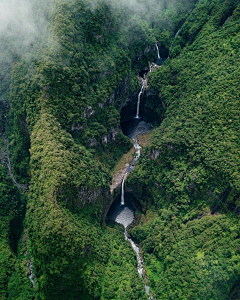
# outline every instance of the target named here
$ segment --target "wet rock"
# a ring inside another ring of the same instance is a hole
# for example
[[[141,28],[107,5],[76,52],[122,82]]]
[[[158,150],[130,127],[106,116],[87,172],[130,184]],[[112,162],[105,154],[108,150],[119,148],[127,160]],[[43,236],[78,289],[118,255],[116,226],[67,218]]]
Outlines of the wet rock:
[[[126,163],[124,168],[120,170],[115,174],[113,179],[112,181],[111,190],[112,195],[116,189],[121,187],[121,184],[124,177],[127,172],[128,169],[130,165],[129,163]]]

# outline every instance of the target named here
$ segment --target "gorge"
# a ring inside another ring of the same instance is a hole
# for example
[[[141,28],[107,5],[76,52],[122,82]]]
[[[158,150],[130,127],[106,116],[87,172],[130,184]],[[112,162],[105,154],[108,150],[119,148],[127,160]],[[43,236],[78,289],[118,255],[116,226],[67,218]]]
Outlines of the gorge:
[[[101,300],[191,299],[236,300],[240,298],[240,176],[239,154],[240,144],[239,100],[240,56],[240,0],[184,0],[118,1],[61,0],[10,2],[4,0],[1,8],[0,35],[0,128],[2,135],[0,142],[0,300],[64,300],[68,299]]]

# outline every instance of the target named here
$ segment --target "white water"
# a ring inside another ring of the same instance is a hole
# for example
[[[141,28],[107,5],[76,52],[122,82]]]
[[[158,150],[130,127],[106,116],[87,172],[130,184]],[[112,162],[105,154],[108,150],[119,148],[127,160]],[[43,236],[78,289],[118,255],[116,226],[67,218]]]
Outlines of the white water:
[[[138,95],[137,109],[136,116],[135,118],[138,119],[139,117],[139,111],[140,105],[141,95],[143,92],[144,87],[145,83],[145,80],[142,81],[142,86],[140,91]]]
[[[35,277],[33,273],[33,267],[32,262],[29,266],[30,273],[29,277],[28,277],[32,284],[32,287],[35,288],[35,286],[34,277]]]
[[[124,205],[125,204],[124,199],[124,187],[125,179],[127,175],[127,173],[126,173],[123,178],[122,183],[121,198],[121,205]]]
[[[168,57],[170,57],[171,51],[174,43],[180,31],[180,28],[176,33],[173,41],[171,45],[169,50],[169,54]]]
[[[175,36],[175,40],[176,39],[180,31],[180,29],[176,32]]]
[[[3,98],[1,99],[4,105],[4,113],[2,117],[2,138],[4,142],[4,148],[2,149],[0,149],[0,163],[7,166],[9,175],[11,178],[14,184],[20,189],[24,191],[24,190],[28,190],[29,186],[28,184],[18,184],[16,180],[13,173],[10,160],[9,155],[7,151],[8,145],[8,140],[5,133],[5,128],[7,119],[7,115],[9,111],[10,107],[8,102],[4,99]]]
[[[160,56],[159,49],[157,43],[156,44],[157,51],[158,59],[162,58]]]
[[[146,122],[142,121],[134,121],[138,124],[133,127],[131,132],[129,132],[129,137],[133,140],[135,151],[136,149],[136,154],[131,163],[130,166],[124,176],[122,181],[121,198],[121,205],[117,206],[113,213],[109,218],[115,221],[115,222],[124,226],[124,234],[125,240],[130,243],[136,255],[137,261],[137,270],[140,276],[144,281],[146,283],[146,280],[144,274],[143,260],[141,256],[140,249],[134,242],[132,239],[128,237],[127,228],[133,222],[134,218],[134,211],[127,206],[126,207],[124,196],[125,198],[124,188],[124,184],[127,176],[134,168],[135,163],[139,159],[141,152],[141,146],[138,144],[137,137],[138,134],[147,132],[151,129]],[[150,296],[149,299],[152,299],[150,295],[150,289],[145,283],[145,290],[147,295]]]
[[[143,275],[144,277],[143,270],[144,270],[143,267],[143,261],[140,254],[140,250],[138,246],[134,243],[132,239],[128,238],[128,236],[127,231],[125,226],[124,237],[125,235],[125,240],[129,241],[132,247],[136,254],[137,258],[137,268],[139,275],[143,278],[144,278]]]
[[[136,245],[132,239],[128,237],[127,231],[127,227],[133,222],[134,218],[134,214],[133,210],[126,206],[125,205],[125,197],[124,186],[127,175],[134,169],[136,161],[139,159],[141,152],[141,147],[138,143],[137,139],[137,135],[140,134],[145,133],[151,130],[148,124],[143,121],[135,120],[137,123],[137,125],[130,129],[127,135],[132,139],[134,143],[134,147],[136,151],[136,154],[122,180],[121,193],[121,203],[109,217],[116,222],[124,226],[124,232],[125,240],[129,242],[133,249],[136,254],[137,260],[137,269],[140,276],[145,282],[147,281],[145,277],[143,265],[143,260],[140,253],[140,248]],[[139,111],[141,96],[143,92],[147,79],[143,79],[141,89],[138,95],[137,110],[135,119],[139,119]],[[150,297],[147,299],[153,299],[150,293],[150,287],[145,284],[145,288],[146,294]],[[156,42],[156,46],[158,55],[158,59],[160,59],[159,49]],[[150,73],[151,71],[151,65],[150,66]]]
[[[134,242],[131,238],[128,237],[127,228],[133,221],[134,219],[134,214],[133,210],[126,206],[122,207],[123,206],[120,206],[119,211],[115,212],[117,213],[114,217],[115,222],[124,226],[124,234],[125,240],[129,242],[131,245],[136,255],[137,261],[137,269],[140,277],[145,281],[144,275],[143,260],[141,256],[140,249]],[[145,290],[148,296],[149,294],[150,296],[150,287],[146,285],[145,286]]]
[[[221,26],[224,26],[229,19],[231,17],[228,17],[225,21],[223,25]]]

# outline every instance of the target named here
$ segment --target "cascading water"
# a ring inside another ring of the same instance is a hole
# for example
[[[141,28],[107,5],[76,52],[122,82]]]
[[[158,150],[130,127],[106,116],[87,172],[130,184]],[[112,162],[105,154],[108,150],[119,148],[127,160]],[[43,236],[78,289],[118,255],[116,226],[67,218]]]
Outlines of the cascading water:
[[[7,166],[9,175],[16,186],[23,191],[28,190],[29,186],[28,184],[18,184],[16,180],[13,173],[9,156],[7,149],[8,147],[8,140],[5,133],[6,127],[7,115],[10,109],[10,108],[9,104],[7,100],[3,98],[1,98],[1,102],[2,100],[4,110],[2,116],[2,137],[4,144],[4,148],[1,149],[0,154],[0,163],[1,163],[6,166]]]
[[[149,297],[149,300],[154,298],[150,294],[150,286],[146,285],[147,279],[146,281],[145,274],[143,264],[143,260],[141,256],[140,249],[134,242],[131,238],[128,237],[127,228],[133,222],[134,218],[134,211],[125,204],[125,195],[124,186],[127,175],[134,169],[136,161],[139,159],[141,152],[141,147],[138,143],[137,139],[137,135],[141,134],[146,133],[151,130],[148,124],[144,121],[140,121],[139,115],[139,111],[141,96],[147,84],[147,73],[142,81],[142,85],[139,94],[138,93],[137,112],[135,118],[132,120],[133,124],[126,132],[125,134],[131,138],[134,144],[134,147],[136,151],[136,154],[129,166],[127,171],[124,175],[122,180],[121,189],[121,200],[120,205],[114,208],[111,214],[109,214],[109,219],[115,221],[115,222],[124,226],[124,232],[125,240],[129,242],[133,249],[136,254],[137,260],[137,269],[139,274],[145,283],[145,289],[146,293]],[[159,60],[161,58],[159,52],[158,45],[156,44],[157,51]],[[152,70],[152,63],[150,66],[150,73]],[[175,36],[176,39],[179,30]]]
[[[162,58],[160,56],[159,49],[157,44],[156,42],[156,46],[158,58],[158,59]]]
[[[123,178],[122,182],[121,197],[121,205],[124,205],[125,204],[124,197],[124,185],[125,179],[127,175],[127,173],[126,173]]]
[[[30,273],[29,277],[28,277],[32,284],[32,287],[35,288],[35,283],[34,279],[35,277],[33,273],[33,266],[31,262],[29,266]]]
[[[138,95],[138,96],[137,108],[136,117],[134,118],[139,119],[139,110],[140,106],[141,96],[143,92],[145,84],[145,80],[142,81],[142,86],[140,91]]]
[[[138,134],[142,134],[148,132],[150,129],[149,125],[144,121],[133,119],[134,124],[128,134],[128,135],[133,141],[136,154],[131,163],[127,171],[124,175],[122,182],[121,191],[121,200],[120,205],[117,206],[114,211],[109,217],[110,219],[115,221],[115,222],[124,226],[124,232],[125,240],[130,243],[136,255],[137,261],[137,269],[140,276],[144,280],[145,284],[145,289],[146,293],[150,296],[149,299],[152,299],[150,295],[150,288],[146,284],[145,274],[143,264],[143,260],[141,256],[140,248],[136,245],[132,239],[128,237],[127,228],[134,220],[134,211],[128,207],[128,203],[126,203],[125,198],[124,186],[127,175],[133,170],[136,162],[139,158],[141,153],[141,147],[138,142],[137,137]]]
[[[231,17],[228,17],[225,21],[222,26],[224,26],[229,19]]]
[[[171,51],[174,43],[180,31],[180,28],[176,33],[173,41],[170,47],[169,52],[168,59],[170,57]]]

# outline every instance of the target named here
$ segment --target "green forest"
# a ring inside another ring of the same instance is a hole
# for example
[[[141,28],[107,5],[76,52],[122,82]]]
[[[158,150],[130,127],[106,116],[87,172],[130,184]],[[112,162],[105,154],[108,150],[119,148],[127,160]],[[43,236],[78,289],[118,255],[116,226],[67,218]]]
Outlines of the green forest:
[[[240,0],[139,0],[127,1],[107,0],[26,0],[21,3],[3,0],[0,28],[0,130],[0,300],[115,300],[220,300],[240,300],[240,40]],[[131,196],[135,210],[135,220],[127,230],[129,236],[140,248],[144,266],[144,280],[138,275],[136,255],[129,241],[125,239],[123,227],[108,220],[108,213],[111,206],[121,193],[120,187],[113,189],[112,180],[126,157],[134,157],[133,142],[123,131],[124,112],[136,107],[141,84],[140,70],[147,71],[147,86],[142,95],[141,114],[145,114],[151,130],[141,150],[141,155],[125,182],[126,189]],[[150,72],[150,64],[157,61],[157,46],[162,62]],[[145,283],[150,287],[150,296],[145,291]]]

